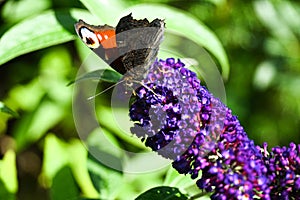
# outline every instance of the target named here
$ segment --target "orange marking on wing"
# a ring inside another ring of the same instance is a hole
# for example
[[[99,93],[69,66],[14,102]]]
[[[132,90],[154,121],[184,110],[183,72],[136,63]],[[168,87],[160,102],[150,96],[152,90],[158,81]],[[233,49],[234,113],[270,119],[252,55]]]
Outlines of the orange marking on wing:
[[[104,31],[100,31],[96,33],[101,44],[104,49],[116,48],[117,46],[116,39],[115,30],[106,30]],[[101,41],[100,39],[101,37]],[[101,36],[98,36],[99,35]]]

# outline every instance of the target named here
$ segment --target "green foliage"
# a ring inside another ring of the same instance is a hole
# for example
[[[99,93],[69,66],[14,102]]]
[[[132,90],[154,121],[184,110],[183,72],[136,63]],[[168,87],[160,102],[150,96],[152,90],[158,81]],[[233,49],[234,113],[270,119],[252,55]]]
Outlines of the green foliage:
[[[4,155],[0,161],[0,199],[16,199],[16,196],[31,199],[132,199],[171,198],[183,199],[201,193],[189,176],[181,176],[169,166],[153,172],[131,174],[126,172],[126,160],[148,162],[144,157],[133,156],[122,151],[145,153],[150,152],[138,139],[130,134],[127,108],[122,107],[111,110],[109,91],[100,93],[119,80],[122,76],[111,69],[84,46],[75,33],[73,24],[80,18],[92,24],[109,24],[115,26],[121,17],[132,12],[133,18],[166,19],[166,38],[159,53],[161,57],[171,56],[189,58],[199,61],[204,59],[195,46],[201,46],[208,51],[219,68],[226,83],[228,105],[239,118],[249,136],[255,140],[257,144],[267,141],[271,146],[284,145],[291,141],[299,143],[300,84],[300,4],[296,1],[253,1],[252,3],[219,1],[175,1],[171,0],[157,1],[154,5],[142,0],[128,1],[116,0],[112,1],[90,0],[71,1],[29,0],[10,0],[0,2],[1,15],[0,40],[0,96],[0,147]],[[72,113],[72,97],[77,83],[84,83],[92,80],[101,80],[94,110],[100,127],[88,131],[86,138],[79,138]],[[99,157],[109,158],[111,163],[124,173],[111,168],[99,161]],[[44,189],[39,197],[24,188],[24,182],[35,190]],[[76,78],[77,70],[83,61],[82,67],[88,72]],[[116,116],[126,119],[121,125],[116,122]],[[30,170],[22,165],[23,158],[28,158],[25,163],[30,164]],[[33,188],[32,178],[27,177],[33,177],[38,187]],[[112,144],[116,148],[111,148],[108,143]],[[20,162],[17,169],[16,159]],[[187,39],[194,44],[186,43]]]
[[[145,200],[158,199],[165,200],[170,199],[179,200],[183,200],[188,199],[185,195],[180,192],[177,188],[173,188],[164,186],[163,187],[159,187],[153,188],[140,195],[140,196],[135,199],[138,200]]]
[[[79,82],[84,80],[93,79],[101,81],[116,83],[117,82],[121,79],[121,75],[114,71],[110,70],[96,70],[88,73],[86,73],[80,77],[79,77],[75,80],[70,82],[68,85]]]
[[[16,156],[14,151],[10,150],[8,150],[5,154],[2,160],[0,160],[0,198],[2,199],[6,199],[10,200],[15,199],[14,193],[15,195],[18,189],[17,177],[16,160]]]
[[[86,167],[87,163],[87,154],[86,150],[83,146],[80,141],[73,140],[68,143],[62,141],[53,135],[49,134],[45,139],[44,152],[44,160],[42,172],[45,179],[45,183],[52,188],[51,194],[56,197],[60,199],[66,199],[66,194],[60,194],[67,183],[68,183],[74,187],[69,189],[70,196],[67,198],[74,198],[76,197],[71,195],[77,195],[78,197],[79,191],[78,193],[77,184],[85,196],[90,197],[96,196],[99,194],[95,190],[89,177],[88,172]],[[65,178],[66,182],[58,181]],[[76,179],[77,185],[75,182]]]
[[[18,114],[10,108],[4,104],[4,103],[0,101],[0,110],[1,112],[9,114],[13,116],[14,117],[18,117]]]
[[[2,35],[0,42],[0,65],[14,58],[23,54],[27,53],[47,47],[66,42],[74,39],[74,31],[73,25],[78,17],[85,17],[90,18],[87,12],[81,10],[75,9],[71,9],[67,11],[49,11],[40,14],[36,16],[22,21],[11,28]]]
[[[50,193],[51,200],[52,199],[58,200],[73,199],[77,199],[79,195],[80,194],[74,179],[71,172],[70,168],[66,167],[64,167],[58,171],[53,179],[51,188]]]

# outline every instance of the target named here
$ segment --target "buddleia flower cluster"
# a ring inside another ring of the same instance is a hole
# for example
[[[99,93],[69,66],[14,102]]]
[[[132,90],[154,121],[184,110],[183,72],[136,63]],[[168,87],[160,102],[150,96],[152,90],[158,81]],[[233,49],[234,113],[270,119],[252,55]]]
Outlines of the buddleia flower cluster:
[[[185,65],[179,60],[170,59],[155,61],[139,88],[135,90],[134,100],[131,104],[129,114],[131,119],[134,123],[131,132],[142,139],[148,147],[162,156],[173,160],[172,165],[180,174],[190,174],[192,179],[197,179],[197,186],[201,189],[211,193],[211,199],[221,200],[234,199],[299,199],[299,189],[300,183],[299,174],[299,146],[292,145],[288,148],[274,148],[270,154],[266,149],[256,145],[247,135],[237,118],[221,101],[213,96],[200,82],[195,73],[184,67]]]
[[[293,143],[290,143],[289,147],[276,147],[272,148],[270,152],[267,149],[267,143],[264,143],[262,152],[265,165],[267,168],[267,176],[270,181],[270,190],[271,199],[281,199],[286,200],[293,199],[300,200],[300,146]]]

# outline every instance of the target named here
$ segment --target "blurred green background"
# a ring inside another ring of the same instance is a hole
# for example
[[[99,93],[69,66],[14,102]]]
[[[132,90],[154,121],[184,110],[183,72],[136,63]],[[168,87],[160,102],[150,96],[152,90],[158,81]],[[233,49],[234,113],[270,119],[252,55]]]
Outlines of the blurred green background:
[[[5,105],[0,113],[0,154],[2,158],[0,165],[0,196],[9,199],[47,199],[73,199],[77,196],[96,198],[100,191],[102,199],[131,199],[147,189],[162,184],[166,177],[167,169],[143,176],[127,177],[120,173],[106,168],[87,156],[87,151],[80,143],[72,115],[72,98],[73,86],[65,86],[71,81],[75,79],[76,73],[89,51],[79,40],[73,29],[74,20],[88,19],[96,24],[110,24],[115,26],[122,13],[131,11],[136,19],[140,16],[153,19],[157,17],[149,4],[165,8],[171,12],[182,13],[181,20],[166,22],[166,29],[175,29],[179,32],[187,33],[194,28],[188,21],[190,18],[199,22],[198,26],[210,29],[212,35],[217,36],[224,49],[225,53],[218,48],[214,49],[213,40],[202,45],[209,50],[223,75],[228,105],[239,119],[249,136],[259,145],[266,141],[270,147],[287,145],[291,142],[300,143],[300,1],[261,0],[244,2],[220,0],[178,1],[170,0],[144,1],[140,0],[128,1],[116,0],[112,1],[40,0],[0,0],[0,36],[0,62],[0,103]],[[100,123],[118,146],[135,151],[145,151],[137,138],[122,137],[122,132],[115,129],[109,120],[101,122],[101,118],[109,119],[109,91],[97,99]],[[89,145],[99,147],[91,137]],[[89,15],[89,11],[97,14],[98,20]],[[201,36],[191,33],[195,41]],[[106,82],[102,89],[112,85]],[[110,182],[122,184],[122,187],[114,185]],[[91,165],[96,165],[97,170],[93,171]],[[109,153],[118,158],[117,153]],[[110,174],[109,179],[102,174]],[[230,69],[226,64],[228,58]],[[47,23],[42,27],[40,23]],[[18,43],[19,39],[25,43]],[[225,71],[229,72],[228,78]],[[19,115],[14,116],[14,111]]]

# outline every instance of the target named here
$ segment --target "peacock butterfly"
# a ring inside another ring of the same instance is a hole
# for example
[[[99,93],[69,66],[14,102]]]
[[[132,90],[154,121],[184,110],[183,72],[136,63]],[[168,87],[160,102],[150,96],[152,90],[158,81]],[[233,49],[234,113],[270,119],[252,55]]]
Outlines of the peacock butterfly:
[[[76,32],[83,42],[114,69],[121,74],[124,74],[134,68],[138,68],[137,73],[143,73],[154,61],[158,52],[159,46],[163,39],[164,29],[165,25],[164,20],[158,19],[154,19],[151,23],[147,19],[139,20],[133,19],[132,15],[130,14],[120,19],[116,27],[105,25],[96,26],[85,23],[83,20],[79,20],[75,25]]]

